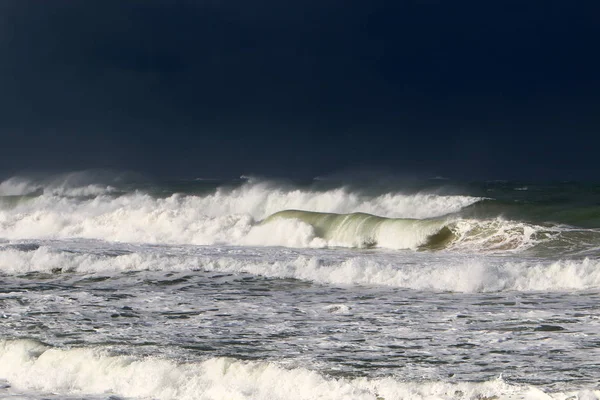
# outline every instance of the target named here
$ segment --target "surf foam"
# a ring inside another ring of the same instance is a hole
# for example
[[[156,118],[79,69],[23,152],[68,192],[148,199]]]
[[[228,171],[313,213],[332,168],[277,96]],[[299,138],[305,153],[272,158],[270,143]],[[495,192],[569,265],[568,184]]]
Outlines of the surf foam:
[[[6,379],[16,390],[71,395],[111,394],[134,398],[177,399],[255,399],[283,400],[306,399],[332,399],[380,400],[403,399],[516,399],[564,399],[570,396],[595,400],[600,393],[589,391],[549,394],[530,386],[510,384],[500,379],[477,383],[467,382],[454,383],[442,382],[405,382],[392,378],[367,379],[329,378],[323,374],[300,367],[290,368],[267,361],[241,361],[230,358],[211,358],[197,363],[180,363],[173,360],[154,358],[136,358],[125,356],[112,356],[99,348],[84,348],[66,349],[52,348],[31,340],[0,340],[0,379]]]

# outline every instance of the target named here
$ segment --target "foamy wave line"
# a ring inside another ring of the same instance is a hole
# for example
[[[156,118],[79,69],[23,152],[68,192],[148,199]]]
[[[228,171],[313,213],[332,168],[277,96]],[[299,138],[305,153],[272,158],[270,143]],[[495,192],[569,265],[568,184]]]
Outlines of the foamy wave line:
[[[365,285],[388,286],[420,290],[463,292],[538,291],[565,291],[590,289],[600,287],[600,262],[587,259],[580,261],[565,260],[547,264],[538,263],[530,264],[525,262],[492,264],[489,259],[476,258],[415,265],[395,265],[391,263],[373,261],[366,257],[354,257],[335,264],[324,264],[317,258],[300,257],[290,262],[252,263],[234,259],[204,260],[201,263],[203,270],[239,273],[242,272],[276,278],[291,278],[336,285]]]
[[[391,260],[361,256],[325,261],[317,257],[301,256],[287,260],[271,259],[267,256],[259,258],[231,257],[199,255],[171,256],[152,253],[135,253],[112,256],[53,251],[50,247],[43,246],[33,251],[26,251],[10,248],[0,249],[0,274],[17,275],[33,272],[59,273],[63,272],[93,273],[148,270],[161,271],[203,270],[239,274],[244,273],[282,279],[290,278],[334,285],[366,285],[387,286],[419,290],[465,292],[534,291],[567,291],[600,288],[600,260],[587,259],[579,260],[562,260],[548,263],[523,261],[513,262],[491,257],[467,257],[423,258],[418,264]]]
[[[577,393],[563,393],[547,394],[532,386],[510,384],[500,379],[477,383],[465,382],[457,383],[435,382],[401,382],[392,378],[366,379],[334,379],[304,368],[286,368],[273,362],[259,361],[241,361],[230,358],[212,358],[198,363],[179,363],[172,360],[157,358],[137,358],[125,356],[112,356],[98,348],[86,348],[66,349],[52,348],[31,340],[0,341],[0,378],[7,380],[12,386],[11,390],[70,395],[101,395],[112,394],[134,398],[177,399],[239,399],[268,400],[339,399],[373,400],[410,399],[564,399],[573,395],[580,399],[596,399],[600,392],[584,391]]]

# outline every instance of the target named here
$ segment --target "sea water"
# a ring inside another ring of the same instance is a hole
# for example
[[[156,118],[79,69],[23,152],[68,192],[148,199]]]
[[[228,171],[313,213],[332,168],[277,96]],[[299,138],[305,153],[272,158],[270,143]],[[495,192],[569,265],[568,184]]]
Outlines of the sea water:
[[[87,172],[38,179],[13,177],[0,183],[0,397],[18,399],[67,398],[244,399],[596,399],[600,394],[600,186],[566,182],[539,184],[516,182],[460,183],[436,180],[386,182],[382,184],[343,181],[279,182],[253,178],[230,181],[195,180],[155,182],[100,176]]]

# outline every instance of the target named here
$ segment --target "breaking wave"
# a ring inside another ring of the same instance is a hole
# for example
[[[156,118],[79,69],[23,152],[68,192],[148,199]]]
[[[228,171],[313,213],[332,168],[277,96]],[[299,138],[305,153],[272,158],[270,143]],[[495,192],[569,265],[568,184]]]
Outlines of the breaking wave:
[[[100,178],[84,173],[74,173],[40,180],[12,178],[0,183],[0,239],[10,240],[83,238],[119,242],[165,244],[279,246],[303,248],[344,247],[426,250],[444,250],[467,252],[510,252],[534,249],[559,253],[574,252],[600,247],[600,230],[577,228],[555,224],[506,219],[495,209],[500,205],[482,197],[420,193],[407,194],[397,193],[369,194],[344,187],[317,190],[252,179],[229,186],[213,182],[200,182],[202,190],[184,185],[189,192],[175,193],[179,187],[176,183],[163,193],[162,189],[142,190],[140,185],[128,189],[125,178],[118,176]],[[493,214],[478,215],[483,210],[496,210]]]
[[[406,382],[393,378],[332,378],[318,372],[299,367],[286,367],[277,363],[265,361],[243,361],[230,358],[210,358],[200,362],[183,363],[168,359],[148,357],[144,358],[110,354],[101,348],[79,348],[67,349],[55,348],[30,340],[0,340],[0,377],[8,382],[1,391],[24,392],[28,390],[65,395],[114,395],[132,398],[179,399],[286,399],[331,399],[350,398],[358,400],[387,400],[404,398],[419,399],[506,399],[510,398],[533,399],[564,398],[596,399],[600,392],[584,391],[569,393],[545,393],[533,386],[512,384],[499,378],[484,382]]]
[[[21,202],[11,207],[0,208],[0,237],[8,240],[85,238],[115,242],[210,245],[219,244],[238,245],[304,247],[379,247],[391,249],[435,250],[444,249],[464,251],[519,251],[529,249],[541,243],[553,243],[559,248],[569,247],[569,235],[583,234],[588,240],[571,241],[576,244],[600,243],[600,232],[594,230],[584,231],[555,226],[541,226],[498,218],[486,220],[464,219],[454,216],[427,219],[387,218],[364,213],[341,214],[291,210],[281,211],[260,220],[248,213],[237,213],[216,209],[224,207],[220,200],[199,197],[174,195],[160,200],[144,193],[114,197],[100,196],[83,200],[63,197],[43,196]],[[259,216],[264,212],[254,209]]]
[[[409,249],[432,250],[446,249],[467,252],[514,252],[540,247],[544,250],[577,251],[578,245],[589,246],[591,242],[600,245],[600,230],[586,230],[553,225],[543,226],[498,218],[482,220],[472,219],[465,219],[455,216],[441,218],[423,219],[387,218],[363,213],[341,214],[312,212],[296,210],[286,210],[272,215],[262,222],[269,226],[288,221],[298,221],[311,228],[314,236],[323,239],[328,246],[355,247],[379,247],[393,249]]]
[[[162,196],[139,190],[125,192],[123,186],[115,186],[90,183],[89,177],[69,175],[44,182],[13,178],[0,183],[0,237],[7,240],[84,238],[120,242],[211,245],[213,244],[287,246],[291,247],[362,246],[361,242],[348,237],[340,241],[331,241],[314,232],[314,227],[298,219],[280,220],[266,225],[260,221],[279,211],[301,207],[315,212],[342,213],[360,212],[387,215],[396,218],[431,218],[454,213],[480,200],[476,197],[464,196],[446,196],[419,193],[413,194],[389,193],[378,195],[369,195],[344,188],[337,188],[321,191],[288,187],[269,182],[251,180],[236,187],[215,187],[202,194],[170,194]],[[404,244],[389,244],[393,248],[414,248],[421,240],[417,238],[410,238],[414,233],[407,232]],[[381,240],[379,246],[387,246]]]
[[[313,228],[314,235],[325,240],[328,245],[350,247],[383,247],[395,249],[413,249],[425,244],[437,245],[452,239],[452,234],[448,229],[441,230],[445,227],[446,221],[442,219],[419,220],[415,219],[386,218],[364,213],[341,214],[312,212],[295,210],[285,210],[272,215],[262,223],[269,225],[276,224],[281,221],[299,220]]]

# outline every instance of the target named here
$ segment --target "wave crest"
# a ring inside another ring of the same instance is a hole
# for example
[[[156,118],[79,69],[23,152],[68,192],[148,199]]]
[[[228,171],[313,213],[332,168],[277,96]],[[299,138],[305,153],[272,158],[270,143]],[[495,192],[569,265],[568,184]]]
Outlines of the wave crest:
[[[426,243],[434,235],[438,235],[445,225],[445,221],[441,219],[422,220],[393,218],[386,218],[364,213],[341,214],[323,213],[295,210],[287,210],[273,214],[262,223],[269,224],[283,220],[299,220],[311,226],[317,236],[326,240],[329,245],[349,247],[383,247],[395,249],[414,249]]]

